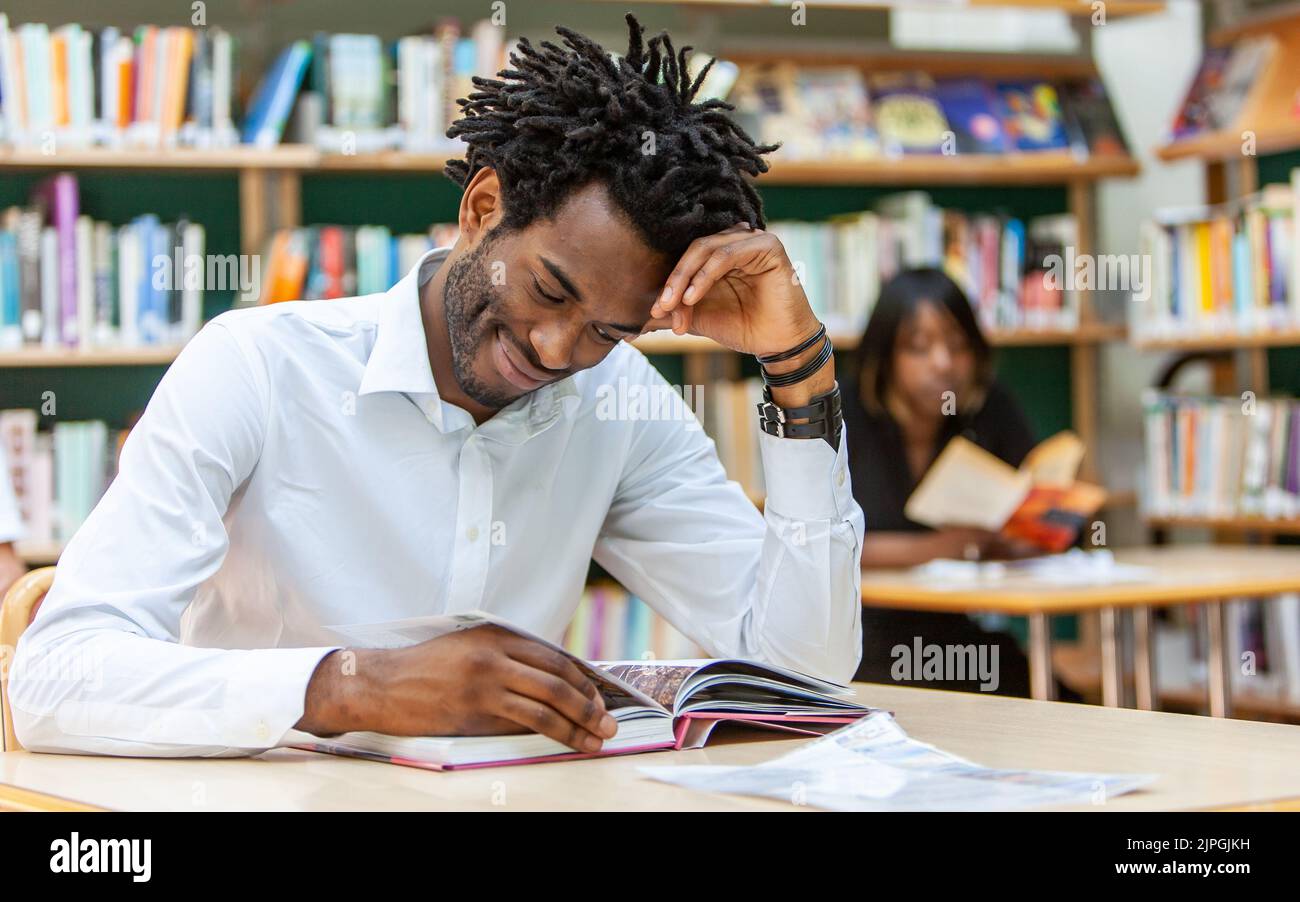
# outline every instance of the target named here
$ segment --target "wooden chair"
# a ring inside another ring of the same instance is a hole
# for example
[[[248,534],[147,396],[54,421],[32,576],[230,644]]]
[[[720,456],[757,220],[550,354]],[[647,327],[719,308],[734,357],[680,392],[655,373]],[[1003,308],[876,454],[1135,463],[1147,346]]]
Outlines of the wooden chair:
[[[0,710],[3,720],[3,751],[22,750],[14,730],[9,700],[9,670],[19,638],[34,618],[54,579],[55,567],[51,566],[31,571],[18,579],[9,589],[0,605]]]

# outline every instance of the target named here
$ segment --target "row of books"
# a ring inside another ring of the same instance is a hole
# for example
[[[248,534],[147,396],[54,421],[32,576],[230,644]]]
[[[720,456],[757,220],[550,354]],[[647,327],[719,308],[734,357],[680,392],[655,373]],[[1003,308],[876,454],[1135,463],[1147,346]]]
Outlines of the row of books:
[[[50,431],[38,432],[37,411],[26,409],[0,410],[0,446],[8,463],[9,472],[0,475],[11,480],[28,541],[39,543],[67,541],[83,523],[104,492],[116,469],[117,453],[126,432],[113,433],[103,421],[79,421],[57,422]]]
[[[965,291],[986,329],[1070,329],[1079,323],[1079,293],[1068,279],[1048,280],[1044,272],[1054,255],[1064,260],[1078,241],[1077,220],[1070,214],[1048,215],[1026,221],[994,213],[971,213],[937,207],[925,192],[907,192],[884,198],[870,211],[834,217],[826,223],[774,222],[769,226],[782,240],[816,312],[832,331],[858,332],[865,326],[882,284],[902,268],[922,266],[942,267]]]
[[[1227,660],[1251,665],[1229,667],[1229,683],[1234,696],[1263,702],[1300,703],[1300,596],[1293,593],[1273,598],[1233,600],[1227,603],[1225,640]],[[1192,605],[1168,608],[1165,621],[1156,624],[1155,641],[1156,684],[1164,691],[1182,691],[1201,699],[1208,677],[1209,655],[1203,607]]]
[[[1150,393],[1144,403],[1145,465],[1144,509],[1150,516],[1294,518],[1300,516],[1300,401],[1198,397]]]
[[[683,635],[639,598],[613,583],[595,582],[586,587],[562,643],[566,650],[586,660],[624,661],[697,659],[707,656],[697,645]]]
[[[268,260],[259,295],[240,297],[240,304],[259,303],[263,304],[294,300],[318,300],[384,292],[402,278],[429,249],[455,244],[459,228],[454,224],[435,224],[424,234],[393,235],[388,227],[371,225],[355,227],[324,225],[279,230],[272,236],[266,256]]]
[[[351,153],[396,149],[417,152],[448,150],[453,144],[444,133],[460,112],[456,101],[474,90],[472,76],[493,76],[507,65],[504,29],[486,20],[477,22],[464,37],[458,20],[446,17],[428,34],[407,36],[388,43],[376,35],[318,33],[309,41],[296,41],[283,51],[254,93],[243,133],[245,143],[272,147],[284,138],[287,124],[292,124],[292,139],[330,152]]]
[[[1161,211],[1141,229],[1141,255],[1150,262],[1150,298],[1131,304],[1131,331],[1139,338],[1187,337],[1228,332],[1255,333],[1300,327],[1300,229],[1295,225],[1300,195],[1300,168],[1292,171],[1290,184],[1272,184],[1250,196],[1224,204]]]
[[[17,348],[24,345],[77,348],[124,347],[182,343],[198,331],[202,323],[203,290],[207,280],[204,227],[187,220],[163,224],[155,214],[144,215],[119,228],[81,213],[76,177],[63,172],[37,184],[28,207],[12,207],[0,213],[0,348]]]
[[[37,147],[46,152],[93,145],[225,147],[239,142],[232,108],[235,80],[235,51],[231,36],[221,29],[141,26],[128,33],[112,26],[95,33],[75,23],[52,29],[44,23],[26,23],[10,28],[8,17],[0,12],[0,137],[12,145]]]
[[[1095,79],[1055,82],[1033,79],[995,82],[976,77],[936,79],[922,72],[880,72],[867,75],[854,66],[799,66],[788,61],[742,66],[729,96],[741,124],[760,140],[783,144],[777,155],[793,159],[862,158],[908,154],[1000,154],[1066,150],[1080,157],[1128,154],[1128,147],[1102,82]]]

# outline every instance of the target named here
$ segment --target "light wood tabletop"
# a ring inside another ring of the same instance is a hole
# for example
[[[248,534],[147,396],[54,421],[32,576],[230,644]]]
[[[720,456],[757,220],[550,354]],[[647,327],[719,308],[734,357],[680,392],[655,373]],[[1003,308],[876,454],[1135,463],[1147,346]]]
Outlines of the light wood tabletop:
[[[1007,567],[1000,578],[938,581],[919,570],[863,570],[862,593],[865,602],[874,606],[957,612],[991,612],[1018,615],[1072,613],[1109,607],[1198,603],[1240,596],[1265,596],[1300,591],[1300,547],[1200,545],[1181,545],[1115,549],[1116,562],[1148,567],[1148,578],[1143,580],[1065,584]]]
[[[1121,610],[1131,608],[1134,625],[1134,665],[1137,707],[1151,709],[1155,700],[1150,606],[1204,604],[1209,660],[1208,705],[1213,716],[1227,716],[1230,708],[1224,600],[1243,597],[1270,597],[1300,591],[1300,548],[1268,546],[1180,545],[1116,549],[1115,562],[1147,568],[1143,579],[1111,580],[1100,574],[1092,581],[1067,584],[1008,565],[996,576],[939,580],[923,569],[863,571],[862,590],[863,603],[875,607],[947,612],[1019,614],[1028,617],[1031,690],[1034,698],[1050,699],[1054,683],[1051,677],[1050,616],[1095,611],[1100,613],[1103,698],[1107,705],[1119,705],[1123,666],[1119,658],[1118,624]]]
[[[700,750],[443,773],[285,749],[248,759],[140,759],[45,755],[22,751],[0,754],[0,806],[37,807],[43,795],[49,807],[66,808],[75,803],[124,810],[532,810],[543,809],[618,810],[800,810],[796,805],[753,798],[704,794],[649,780],[637,771],[642,765],[753,764],[785,754],[804,738],[751,740],[721,741]],[[1300,727],[1295,726],[882,685],[855,684],[860,701],[891,710],[909,735],[984,765],[1002,768],[1157,774],[1152,786],[1087,808],[1115,810],[1285,807],[1300,794]]]

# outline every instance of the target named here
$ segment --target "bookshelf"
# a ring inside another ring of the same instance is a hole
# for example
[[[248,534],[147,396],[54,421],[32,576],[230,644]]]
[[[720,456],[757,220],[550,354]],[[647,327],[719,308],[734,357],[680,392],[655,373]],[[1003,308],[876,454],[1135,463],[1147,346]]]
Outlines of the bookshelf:
[[[187,174],[222,181],[227,203],[234,202],[233,243],[244,254],[262,254],[273,231],[313,222],[382,222],[391,225],[413,206],[428,220],[427,200],[448,209],[456,193],[441,173],[451,152],[416,153],[397,151],[340,155],[297,143],[270,148],[178,149],[90,148],[53,154],[0,148],[0,171],[34,179],[65,168],[115,182],[119,174],[145,180],[155,174],[178,185]],[[757,184],[767,200],[779,193],[784,202],[768,202],[770,218],[817,218],[869,206],[876,193],[914,188],[947,190],[958,198],[944,205],[977,209],[983,204],[1074,214],[1079,223],[1078,254],[1093,253],[1095,186],[1102,179],[1133,177],[1140,167],[1128,154],[1081,158],[1063,152],[797,160],[775,159]],[[1090,298],[1084,292],[1078,329],[991,332],[990,342],[1022,357],[1010,384],[1025,384],[1028,405],[1050,406],[1057,421],[1041,427],[1051,431],[1071,425],[1089,447],[1083,477],[1096,480],[1098,345],[1125,339],[1125,327],[1098,321]],[[988,78],[1086,78],[1097,74],[1088,52],[1078,55],[900,51],[866,42],[852,54],[816,52],[807,44],[767,51],[726,47],[723,39],[716,53],[741,65],[777,58],[818,65],[851,64],[869,72],[919,70],[938,76],[977,75]],[[661,332],[639,339],[635,345],[655,358],[671,382],[702,385],[718,378],[739,379],[746,361],[706,339]],[[34,349],[0,352],[0,369],[81,372],[84,367],[141,368],[140,388],[174,359],[179,347],[149,347],[85,352]],[[1082,18],[1091,14],[1091,4],[1070,0],[989,3],[975,0],[976,5],[1065,10]],[[1111,1],[1107,5],[1108,16],[1158,11],[1165,4]],[[838,350],[853,350],[860,335],[843,333],[832,336]],[[1129,503],[1131,493],[1116,493],[1111,506]],[[860,9],[888,9],[889,3],[862,3]],[[324,195],[346,197],[342,204]],[[366,190],[379,183],[383,191]]]
[[[1245,38],[1270,35],[1276,43],[1273,56],[1250,89],[1233,126],[1157,147],[1155,156],[1166,162],[1193,160],[1205,164],[1206,203],[1215,204],[1258,191],[1271,160],[1285,160],[1300,152],[1300,118],[1293,113],[1300,82],[1293,60],[1300,51],[1300,3],[1287,3],[1215,29],[1206,38],[1207,47],[1223,47]],[[1287,328],[1246,334],[1221,331],[1191,336],[1130,339],[1136,349],[1172,352],[1178,355],[1211,354],[1212,392],[1217,395],[1234,395],[1246,388],[1262,398],[1270,393],[1276,352],[1300,347],[1300,329]],[[1159,531],[1178,529],[1211,529],[1220,541],[1270,541],[1300,537],[1300,522],[1293,518],[1182,516],[1145,516],[1146,527]],[[1247,132],[1255,138],[1254,154],[1245,152],[1243,140]]]

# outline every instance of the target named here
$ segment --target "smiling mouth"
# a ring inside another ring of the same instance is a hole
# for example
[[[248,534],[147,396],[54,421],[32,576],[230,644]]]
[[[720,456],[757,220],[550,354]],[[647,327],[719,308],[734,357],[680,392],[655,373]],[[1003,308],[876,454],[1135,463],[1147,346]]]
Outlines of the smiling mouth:
[[[509,342],[498,328],[494,336],[492,355],[495,366],[503,377],[513,385],[525,391],[532,391],[552,380],[548,378],[538,378],[535,369],[525,361],[519,360],[516,351],[512,351]]]

